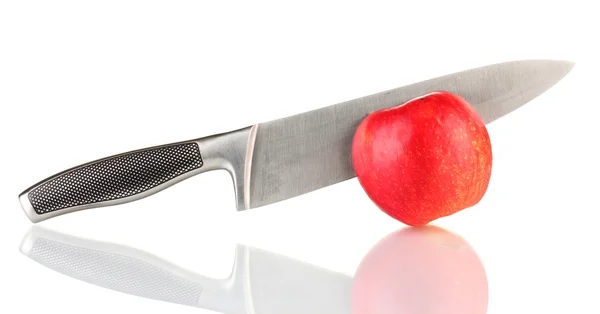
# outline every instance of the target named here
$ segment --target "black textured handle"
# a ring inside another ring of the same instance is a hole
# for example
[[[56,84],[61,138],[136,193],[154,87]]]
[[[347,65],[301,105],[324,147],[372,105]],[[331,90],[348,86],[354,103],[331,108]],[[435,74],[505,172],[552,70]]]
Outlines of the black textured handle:
[[[76,207],[95,207],[101,203],[108,205],[117,201],[129,198],[141,198],[151,190],[183,177],[187,174],[202,167],[203,161],[198,144],[194,142],[184,142],[139,150],[106,158],[85,164],[58,174],[39,183],[25,192],[32,209],[39,215],[72,209]]]

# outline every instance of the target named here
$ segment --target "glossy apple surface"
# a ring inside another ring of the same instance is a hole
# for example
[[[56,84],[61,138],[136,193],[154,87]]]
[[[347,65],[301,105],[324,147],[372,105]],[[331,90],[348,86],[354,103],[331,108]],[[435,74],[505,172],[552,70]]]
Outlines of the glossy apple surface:
[[[352,156],[354,168],[360,183],[367,194],[382,211],[408,225],[419,226],[477,204],[485,194],[490,180],[492,167],[492,152],[490,139],[485,124],[471,105],[458,95],[443,91],[434,92],[412,100],[399,106],[374,112],[367,116],[358,127],[353,139]]]
[[[394,314],[398,313],[417,314],[485,314],[488,306],[488,282],[483,264],[474,250],[462,237],[440,228],[429,225],[424,227],[407,228],[390,234],[371,249],[361,262],[355,274],[351,297],[352,314]]]

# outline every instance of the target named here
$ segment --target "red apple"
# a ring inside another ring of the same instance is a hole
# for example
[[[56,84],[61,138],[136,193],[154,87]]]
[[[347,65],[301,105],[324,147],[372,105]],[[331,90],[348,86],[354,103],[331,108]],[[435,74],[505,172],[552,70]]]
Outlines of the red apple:
[[[360,124],[353,138],[352,157],[355,171],[359,182],[370,198],[384,212],[403,223],[414,226],[423,225],[441,217],[447,216],[476,204],[482,199],[487,189],[491,175],[492,163],[492,152],[490,139],[485,124],[470,104],[460,96],[440,90],[409,101],[398,106],[370,113]]]
[[[355,273],[351,296],[351,314],[392,313],[423,314],[437,313],[452,314],[485,314],[488,306],[488,281],[484,266],[473,248],[460,236],[434,226],[407,228],[390,234],[371,249],[361,262]]]

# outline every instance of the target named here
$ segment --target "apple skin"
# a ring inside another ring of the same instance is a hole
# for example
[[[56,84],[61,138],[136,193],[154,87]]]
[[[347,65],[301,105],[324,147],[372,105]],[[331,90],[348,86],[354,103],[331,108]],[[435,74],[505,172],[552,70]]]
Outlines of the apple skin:
[[[398,106],[373,112],[362,121],[354,135],[352,149],[352,160],[358,180],[368,196],[383,212],[408,225],[419,226],[477,204],[483,197],[490,181],[492,166],[492,152],[490,139],[485,124],[473,107],[462,97],[446,91],[437,91],[419,97]]]
[[[489,296],[488,281],[484,265],[474,249],[460,236],[438,227],[427,225],[428,226],[406,228],[392,233],[375,245],[365,256],[358,267],[354,277],[351,295],[351,314],[392,313],[423,314],[441,313],[448,314],[483,314],[487,312]]]

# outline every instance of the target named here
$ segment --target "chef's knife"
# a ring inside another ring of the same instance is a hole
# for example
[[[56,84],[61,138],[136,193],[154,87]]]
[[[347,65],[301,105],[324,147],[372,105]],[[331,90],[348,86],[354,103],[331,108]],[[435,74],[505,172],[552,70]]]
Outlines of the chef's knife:
[[[512,111],[536,97],[559,81],[573,66],[571,62],[548,60],[526,60],[496,64],[456,73],[281,119],[258,124],[230,132],[197,139],[137,150],[90,162],[64,171],[42,181],[25,190],[19,197],[23,209],[33,223],[74,211],[129,202],[148,196],[194,175],[211,170],[226,169],[233,178],[237,210],[243,210],[258,207],[280,201],[355,177],[351,159],[351,143],[356,127],[370,112],[399,105],[411,99],[436,90],[445,90],[460,95],[473,105],[485,122],[489,123]]]
[[[112,243],[99,242],[63,234],[35,226],[25,236],[21,245],[21,252],[33,260],[64,275],[105,288],[142,297],[212,310],[229,314],[350,314],[350,297],[352,285],[351,277],[277,254],[238,244],[233,271],[229,277],[221,280],[205,277],[189,271],[155,256],[137,249]]]

